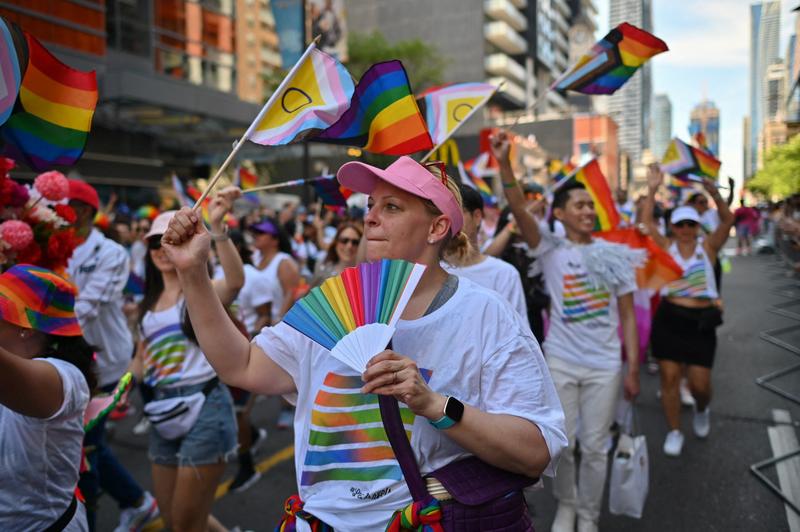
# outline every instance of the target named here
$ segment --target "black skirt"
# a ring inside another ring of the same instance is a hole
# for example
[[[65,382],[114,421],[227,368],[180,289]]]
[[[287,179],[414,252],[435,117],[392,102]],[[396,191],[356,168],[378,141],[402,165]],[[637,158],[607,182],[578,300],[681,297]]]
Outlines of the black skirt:
[[[722,323],[720,310],[716,307],[698,308],[683,307],[662,299],[654,319],[650,339],[653,356],[658,359],[670,360],[675,362],[711,368],[713,365],[717,342],[716,333],[716,327]]]

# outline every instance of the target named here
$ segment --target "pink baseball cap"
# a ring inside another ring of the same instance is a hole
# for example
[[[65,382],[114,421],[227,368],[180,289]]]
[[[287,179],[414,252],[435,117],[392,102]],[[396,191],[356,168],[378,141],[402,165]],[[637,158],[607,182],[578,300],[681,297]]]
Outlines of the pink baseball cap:
[[[156,217],[153,221],[150,229],[144,238],[149,238],[153,236],[162,235],[166,232],[170,222],[178,211],[173,210],[163,212]]]
[[[349,162],[340,167],[336,177],[341,185],[352,190],[366,194],[371,194],[377,184],[378,180],[382,180],[416,196],[430,200],[451,222],[451,234],[456,235],[463,226],[463,218],[462,209],[452,192],[424,166],[407,156],[401,156],[384,170],[361,162]]]

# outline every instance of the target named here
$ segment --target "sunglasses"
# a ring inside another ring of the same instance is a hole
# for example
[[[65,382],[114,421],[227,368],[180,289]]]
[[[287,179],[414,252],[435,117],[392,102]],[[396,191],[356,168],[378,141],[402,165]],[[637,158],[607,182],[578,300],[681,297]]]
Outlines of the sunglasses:
[[[338,243],[345,245],[350,244],[354,246],[358,246],[361,240],[357,239],[342,238],[338,239]]]
[[[694,221],[688,220],[683,220],[673,224],[673,225],[678,228],[682,228],[687,227],[693,228],[698,226],[698,223]]]
[[[160,250],[162,247],[161,239],[161,235],[157,235],[148,239],[148,249],[152,251]]]
[[[443,185],[447,188],[447,177],[446,166],[443,161],[432,161],[424,163],[425,168],[429,169],[433,167],[438,168],[440,172],[440,178]]]

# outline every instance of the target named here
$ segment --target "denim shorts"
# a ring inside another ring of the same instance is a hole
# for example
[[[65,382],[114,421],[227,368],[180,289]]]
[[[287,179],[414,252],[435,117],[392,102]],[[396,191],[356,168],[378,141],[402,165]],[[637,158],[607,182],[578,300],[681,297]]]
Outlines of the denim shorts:
[[[219,382],[216,387],[208,394],[195,424],[184,437],[174,440],[168,440],[160,436],[156,430],[150,430],[149,451],[150,460],[155,464],[169,466],[193,466],[226,463],[236,456],[237,446],[237,428],[232,398],[226,386]],[[189,395],[202,391],[205,383],[195,385],[160,388],[155,389],[155,400]]]

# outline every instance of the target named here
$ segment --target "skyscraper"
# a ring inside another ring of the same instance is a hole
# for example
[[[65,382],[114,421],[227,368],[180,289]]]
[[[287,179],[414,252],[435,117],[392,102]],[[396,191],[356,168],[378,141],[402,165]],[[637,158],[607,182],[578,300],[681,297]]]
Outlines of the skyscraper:
[[[660,160],[665,152],[672,137],[672,106],[669,97],[665,94],[656,94],[653,99],[652,114],[652,124],[650,140],[650,148],[654,156]]]
[[[651,122],[652,75],[650,63],[648,61],[628,82],[609,99],[609,114],[619,125],[619,147],[636,163],[641,161],[642,151],[649,146],[649,141]],[[652,0],[610,0],[610,27],[614,27],[623,22],[628,22],[649,32],[653,32],[652,17]]]
[[[694,137],[698,133],[702,133],[705,137],[706,144],[710,151],[715,155],[719,156],[719,129],[720,123],[719,114],[719,110],[711,100],[704,100],[693,108],[690,115],[689,133]]]
[[[756,171],[758,167],[758,158],[759,140],[764,124],[766,102],[765,91],[767,68],[778,59],[780,30],[780,1],[762,1],[751,6],[750,64],[749,81],[749,125],[750,129],[748,151],[749,149],[749,164],[745,171],[745,178],[751,177]]]

